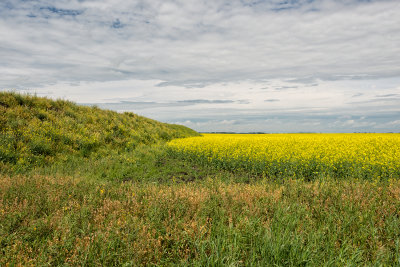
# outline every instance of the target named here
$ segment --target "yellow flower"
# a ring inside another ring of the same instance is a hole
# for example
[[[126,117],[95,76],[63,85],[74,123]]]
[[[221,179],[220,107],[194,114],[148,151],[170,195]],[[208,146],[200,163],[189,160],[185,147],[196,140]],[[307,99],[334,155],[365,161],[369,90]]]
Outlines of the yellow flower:
[[[311,173],[316,174],[342,175],[355,177],[386,178],[397,176],[400,171],[400,134],[256,134],[252,135],[244,134],[203,134],[203,136],[180,139],[176,139],[168,143],[171,150],[187,158],[218,167],[227,168],[232,170],[239,169],[244,169],[266,174],[276,174],[281,172],[286,175]]]

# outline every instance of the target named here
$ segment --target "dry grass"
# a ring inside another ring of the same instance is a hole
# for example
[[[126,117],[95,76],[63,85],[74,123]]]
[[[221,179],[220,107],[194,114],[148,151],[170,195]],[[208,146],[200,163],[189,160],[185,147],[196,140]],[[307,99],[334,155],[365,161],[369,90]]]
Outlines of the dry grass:
[[[14,264],[18,265],[65,264],[75,265],[122,264],[184,264],[231,263],[236,265],[271,263],[283,265],[301,262],[309,264],[326,263],[334,259],[361,264],[374,263],[391,264],[399,260],[400,212],[400,181],[393,181],[389,184],[376,185],[370,182],[339,181],[319,182],[305,182],[293,180],[280,184],[269,182],[253,184],[229,184],[218,181],[169,185],[97,182],[67,177],[62,179],[43,176],[26,177],[22,176],[9,177],[3,176],[0,180],[1,265]]]

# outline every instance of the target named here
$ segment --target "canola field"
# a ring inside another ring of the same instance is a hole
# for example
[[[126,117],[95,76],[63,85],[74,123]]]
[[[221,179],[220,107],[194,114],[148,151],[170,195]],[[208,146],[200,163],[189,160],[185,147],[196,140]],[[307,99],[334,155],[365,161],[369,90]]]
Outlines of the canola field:
[[[168,143],[171,153],[177,156],[203,164],[232,171],[246,171],[252,174],[262,175],[275,178],[288,177],[310,179],[322,177],[373,179],[374,180],[400,178],[400,134],[364,134],[358,133],[356,134],[205,134],[201,136],[174,140]]]

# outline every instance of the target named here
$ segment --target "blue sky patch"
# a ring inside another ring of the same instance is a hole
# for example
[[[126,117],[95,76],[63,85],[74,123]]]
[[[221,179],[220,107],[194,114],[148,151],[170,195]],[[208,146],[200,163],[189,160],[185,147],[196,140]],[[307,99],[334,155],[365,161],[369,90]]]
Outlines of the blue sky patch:
[[[119,19],[115,19],[117,20],[113,21],[112,26],[112,28],[119,29],[119,28],[123,28],[124,26]]]
[[[84,12],[81,10],[65,9],[61,9],[54,7],[41,7],[40,10],[48,11],[54,14],[56,14],[62,16],[75,16],[80,15]]]

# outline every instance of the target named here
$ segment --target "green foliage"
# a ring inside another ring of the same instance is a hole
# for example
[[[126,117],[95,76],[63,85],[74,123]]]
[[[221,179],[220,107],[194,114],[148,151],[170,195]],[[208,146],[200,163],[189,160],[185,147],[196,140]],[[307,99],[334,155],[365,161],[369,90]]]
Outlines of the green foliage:
[[[223,176],[221,171],[214,171],[210,168],[204,167],[200,168],[194,164],[174,158],[169,157],[163,144],[151,145],[138,145],[134,150],[125,152],[111,151],[107,154],[102,155],[96,154],[88,158],[84,158],[79,155],[70,157],[66,160],[62,162],[56,162],[50,165],[40,167],[25,173],[31,175],[44,175],[62,177],[80,177],[88,180],[126,182],[167,184],[183,182],[192,182],[197,180],[201,180],[211,175]],[[240,181],[238,175],[227,172],[223,175],[228,179]]]
[[[49,164],[67,159],[70,155],[85,158],[97,153],[101,155],[107,154],[113,151],[118,153],[133,150],[140,144],[152,144],[162,141],[167,141],[171,139],[199,135],[194,131],[183,126],[161,123],[129,112],[119,113],[94,107],[80,106],[68,101],[60,100],[52,100],[35,96],[6,92],[0,92],[0,162],[4,165],[2,169],[11,172]]]

